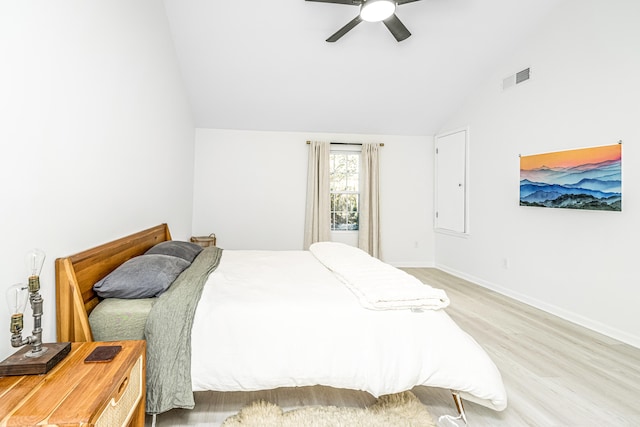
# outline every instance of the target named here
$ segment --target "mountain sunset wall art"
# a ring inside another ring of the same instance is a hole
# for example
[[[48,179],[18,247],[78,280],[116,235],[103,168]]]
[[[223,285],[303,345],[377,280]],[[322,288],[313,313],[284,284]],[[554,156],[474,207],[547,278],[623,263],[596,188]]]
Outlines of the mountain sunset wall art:
[[[616,211],[622,211],[621,163],[622,145],[619,143],[614,145],[554,152],[520,157],[520,205],[542,207]]]

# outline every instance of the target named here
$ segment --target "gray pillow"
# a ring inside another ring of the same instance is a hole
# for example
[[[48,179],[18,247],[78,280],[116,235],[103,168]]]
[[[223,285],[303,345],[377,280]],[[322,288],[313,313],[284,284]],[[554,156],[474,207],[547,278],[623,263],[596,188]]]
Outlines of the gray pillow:
[[[99,297],[106,298],[115,298],[132,299],[156,297],[165,292],[185,268],[189,267],[190,262],[178,257],[159,254],[144,255],[130,259],[121,265],[108,275],[96,283],[93,288]]]
[[[204,248],[194,243],[183,241],[165,241],[157,244],[148,250],[145,254],[161,254],[174,256],[182,258],[191,263],[195,258]]]

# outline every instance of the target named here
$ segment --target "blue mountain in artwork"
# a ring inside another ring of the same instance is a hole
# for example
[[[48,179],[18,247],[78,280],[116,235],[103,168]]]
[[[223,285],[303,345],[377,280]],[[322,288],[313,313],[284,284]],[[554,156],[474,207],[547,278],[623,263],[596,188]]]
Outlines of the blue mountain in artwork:
[[[586,178],[575,184],[569,184],[565,187],[580,188],[594,190],[605,192],[621,192],[621,181],[618,179],[607,180]]]
[[[520,204],[524,206],[536,206],[599,210],[621,210],[621,163],[619,159],[606,161],[594,164],[586,164],[570,168],[550,168],[545,166],[530,170],[521,170],[520,193]]]
[[[586,188],[555,185],[548,185],[540,183],[523,184],[521,183],[520,192],[521,196],[521,200],[530,201],[540,201],[548,199],[554,199],[563,195],[570,194],[574,195],[579,194],[586,194],[598,199],[603,199],[614,196],[620,195],[620,193],[605,192],[587,189]]]

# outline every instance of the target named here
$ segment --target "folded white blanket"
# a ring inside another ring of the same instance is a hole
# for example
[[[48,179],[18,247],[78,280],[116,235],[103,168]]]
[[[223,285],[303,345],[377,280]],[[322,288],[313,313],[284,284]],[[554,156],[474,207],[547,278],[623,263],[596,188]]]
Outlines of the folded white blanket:
[[[421,282],[413,276],[373,257],[359,249],[345,244],[334,242],[319,242],[311,245],[309,250],[317,259],[343,281],[346,285],[358,298],[361,304],[366,308],[379,310],[394,309],[431,309],[435,310],[447,307],[450,302],[444,290],[434,288]]]

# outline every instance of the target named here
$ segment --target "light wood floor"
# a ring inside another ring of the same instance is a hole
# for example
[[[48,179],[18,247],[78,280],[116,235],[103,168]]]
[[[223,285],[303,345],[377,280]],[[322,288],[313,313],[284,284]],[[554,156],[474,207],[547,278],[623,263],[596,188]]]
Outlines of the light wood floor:
[[[640,426],[640,350],[571,323],[438,270],[437,269],[404,269],[426,283],[446,290],[452,302],[447,311],[454,320],[483,346],[501,371],[509,399],[509,405],[505,411],[499,413],[466,401],[465,407],[470,427],[517,427],[521,426],[544,427],[581,427]],[[372,404],[375,399],[367,393],[318,386],[292,389],[280,389],[261,392],[196,392],[196,407],[193,411],[175,410],[157,416],[157,426],[219,426],[227,417],[236,413],[245,405],[255,400],[263,399],[278,404],[286,410],[308,405],[328,405],[362,407]],[[435,420],[442,414],[457,414],[449,391],[417,386],[412,391],[429,409]],[[151,417],[147,416],[147,425],[151,425]]]

